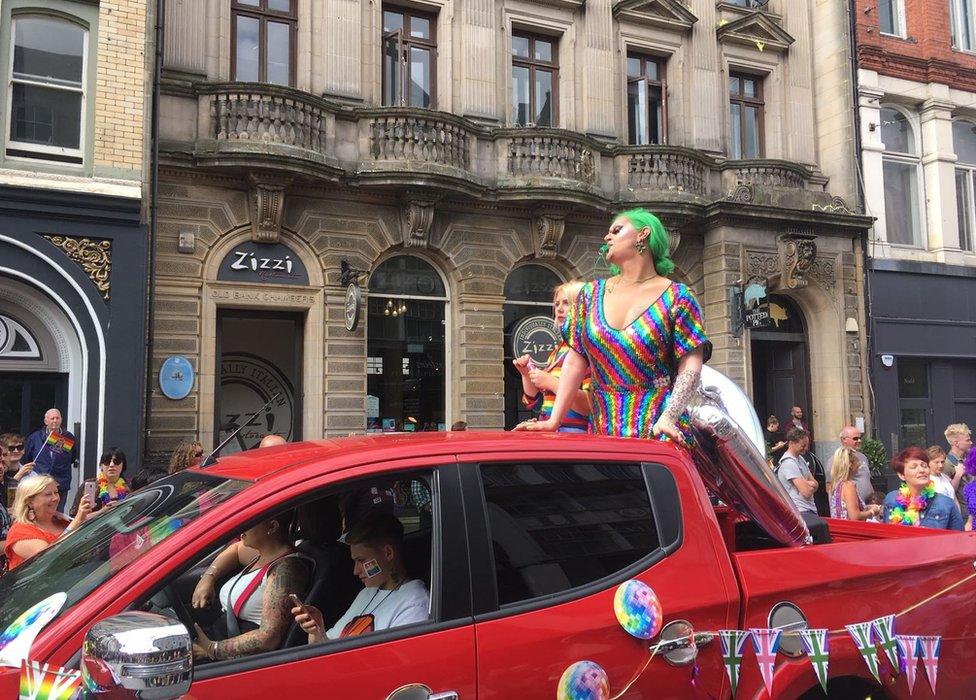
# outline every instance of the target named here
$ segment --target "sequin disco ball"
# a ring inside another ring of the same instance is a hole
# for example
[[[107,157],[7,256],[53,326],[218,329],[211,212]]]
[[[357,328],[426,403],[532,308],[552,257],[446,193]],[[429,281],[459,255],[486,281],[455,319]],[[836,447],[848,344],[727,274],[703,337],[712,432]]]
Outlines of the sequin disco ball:
[[[557,689],[557,700],[609,700],[610,695],[608,678],[606,673],[597,663],[585,660],[574,663],[565,670],[560,679]]]
[[[618,621],[625,631],[638,639],[649,639],[653,637],[660,631],[663,621],[662,607],[656,593],[646,584],[637,580],[629,580],[620,585],[617,589],[614,598],[614,610]]]

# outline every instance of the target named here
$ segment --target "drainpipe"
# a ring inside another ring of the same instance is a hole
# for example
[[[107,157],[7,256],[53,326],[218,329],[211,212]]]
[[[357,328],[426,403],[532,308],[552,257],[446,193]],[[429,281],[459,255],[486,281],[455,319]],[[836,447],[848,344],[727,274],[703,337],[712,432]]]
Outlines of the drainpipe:
[[[143,451],[144,462],[149,453],[149,441],[152,410],[151,396],[152,392],[152,362],[154,350],[154,318],[156,275],[157,209],[158,191],[159,149],[159,118],[160,84],[163,54],[162,54],[164,30],[163,25],[164,0],[156,0],[154,39],[155,46],[153,72],[151,109],[150,200],[149,235],[147,261],[147,310],[145,316],[146,323],[145,366],[146,373],[143,402]]]

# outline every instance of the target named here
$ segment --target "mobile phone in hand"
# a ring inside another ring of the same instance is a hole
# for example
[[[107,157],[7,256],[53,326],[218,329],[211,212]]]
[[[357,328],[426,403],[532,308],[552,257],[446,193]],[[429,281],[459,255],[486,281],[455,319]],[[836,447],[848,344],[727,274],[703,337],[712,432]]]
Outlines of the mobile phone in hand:
[[[83,485],[84,491],[84,496],[88,497],[92,505],[94,505],[97,492],[97,483],[93,480],[86,480]]]
[[[294,604],[294,605],[303,609],[304,611],[304,604],[296,594],[292,593],[288,596]]]

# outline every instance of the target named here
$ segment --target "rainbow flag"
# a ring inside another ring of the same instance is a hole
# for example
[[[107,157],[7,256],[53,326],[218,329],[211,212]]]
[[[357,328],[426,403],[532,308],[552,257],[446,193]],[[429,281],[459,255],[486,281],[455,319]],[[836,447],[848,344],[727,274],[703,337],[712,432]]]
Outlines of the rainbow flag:
[[[34,661],[23,660],[21,667],[21,672],[19,694],[19,700],[68,700],[73,697],[80,685],[81,675],[79,671],[67,669]]]
[[[63,452],[70,452],[74,446],[74,441],[72,438],[62,435],[56,431],[53,431],[48,437],[45,444],[53,449],[58,449]]]

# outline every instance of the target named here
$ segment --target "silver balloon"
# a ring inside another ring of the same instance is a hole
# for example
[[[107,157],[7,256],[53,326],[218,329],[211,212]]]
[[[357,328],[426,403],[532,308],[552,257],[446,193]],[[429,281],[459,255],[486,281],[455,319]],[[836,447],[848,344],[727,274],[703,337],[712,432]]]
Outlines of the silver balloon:
[[[689,406],[694,442],[692,453],[700,474],[707,487],[725,503],[751,519],[777,541],[790,546],[798,546],[810,542],[809,532],[799,513],[766,461],[762,427],[749,399],[736,384],[716,370],[705,366],[702,375],[702,387]]]

